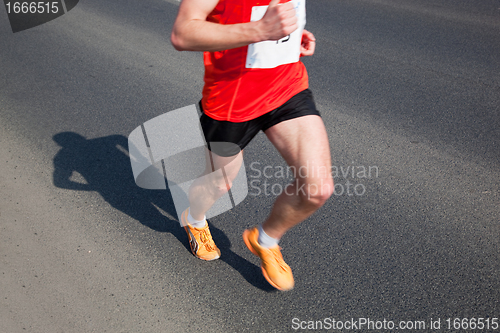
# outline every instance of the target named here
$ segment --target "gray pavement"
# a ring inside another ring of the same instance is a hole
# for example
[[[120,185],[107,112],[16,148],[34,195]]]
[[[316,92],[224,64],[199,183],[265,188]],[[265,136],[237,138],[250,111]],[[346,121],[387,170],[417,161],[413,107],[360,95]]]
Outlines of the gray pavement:
[[[304,60],[310,76],[310,85],[329,133],[337,192],[322,209],[282,238],[283,255],[295,273],[296,289],[283,294],[270,287],[261,275],[258,260],[246,248],[241,239],[242,230],[264,220],[279,189],[288,181],[277,172],[286,165],[262,133],[244,150],[250,196],[232,210],[210,219],[213,236],[223,253],[220,261],[205,263],[191,256],[168,191],[143,190],[135,185],[127,155],[127,136],[135,127],[156,116],[197,102],[201,95],[203,69],[201,53],[175,52],[168,39],[177,10],[175,1],[86,0],[60,18],[35,28],[12,34],[5,11],[0,11],[0,332],[293,332],[297,328],[327,328],[332,319],[349,322],[365,318],[376,322],[425,322],[425,331],[431,331],[430,323],[440,320],[440,331],[468,331],[453,328],[453,318],[488,318],[489,328],[475,331],[497,331],[492,318],[500,318],[500,0],[467,1],[463,0],[413,1],[380,0],[308,1],[308,28],[318,40],[317,54]]]

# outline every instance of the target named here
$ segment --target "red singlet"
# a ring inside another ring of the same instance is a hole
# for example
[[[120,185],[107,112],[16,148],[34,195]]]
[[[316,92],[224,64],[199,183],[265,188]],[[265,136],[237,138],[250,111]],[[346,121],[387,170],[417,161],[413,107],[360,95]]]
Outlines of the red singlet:
[[[205,72],[202,105],[206,115],[217,120],[237,122],[244,122],[258,117],[281,106],[294,95],[308,88],[308,77],[306,69],[300,59],[300,47],[303,29],[305,25],[305,0],[293,0],[299,21],[299,28],[290,35],[278,41],[267,41],[229,50],[204,53]],[[236,24],[259,20],[264,15],[270,0],[220,0],[216,7],[208,17],[208,21],[223,24]]]

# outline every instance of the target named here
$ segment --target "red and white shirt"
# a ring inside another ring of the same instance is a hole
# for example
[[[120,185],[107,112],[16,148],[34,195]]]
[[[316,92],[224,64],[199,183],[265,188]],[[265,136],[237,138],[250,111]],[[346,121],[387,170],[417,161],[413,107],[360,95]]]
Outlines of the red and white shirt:
[[[308,88],[308,77],[306,69],[300,59],[300,48],[303,30],[306,22],[305,13],[305,0],[292,0],[297,14],[299,28],[288,36],[278,41],[265,41],[238,48],[222,51],[204,53],[205,74],[202,103],[205,114],[214,119],[235,122],[247,121],[258,117],[281,106],[294,95]],[[221,24],[235,24],[256,21],[262,18],[266,11],[270,0],[221,0],[206,20]]]

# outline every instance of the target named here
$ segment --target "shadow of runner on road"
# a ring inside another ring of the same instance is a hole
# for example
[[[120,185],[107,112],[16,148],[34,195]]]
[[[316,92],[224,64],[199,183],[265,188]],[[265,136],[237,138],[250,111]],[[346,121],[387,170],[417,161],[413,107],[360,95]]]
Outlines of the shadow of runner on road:
[[[92,139],[87,139],[78,133],[70,132],[63,132],[54,135],[53,139],[61,148],[54,158],[53,182],[56,187],[78,191],[94,191],[100,194],[111,206],[152,229],[159,232],[168,232],[175,236],[186,249],[190,251],[187,235],[177,220],[167,217],[159,211],[162,210],[173,217],[177,215],[171,195],[169,190],[151,190],[143,189],[135,184],[128,154],[128,139],[121,135],[113,135]],[[220,260],[226,263],[241,274],[252,285],[265,291],[274,291],[261,274],[260,268],[230,250],[231,244],[224,232],[210,224],[213,237],[222,253]],[[71,180],[74,172],[78,173],[85,179],[86,183]]]

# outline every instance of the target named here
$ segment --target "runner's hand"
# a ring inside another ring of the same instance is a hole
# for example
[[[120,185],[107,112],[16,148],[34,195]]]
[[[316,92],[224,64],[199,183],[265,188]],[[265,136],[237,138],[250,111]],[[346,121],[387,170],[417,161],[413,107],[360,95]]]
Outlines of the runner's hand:
[[[298,28],[296,13],[292,1],[283,4],[279,4],[279,0],[272,0],[264,16],[260,21],[260,27],[263,38],[263,40],[278,40],[290,34]]]
[[[315,51],[316,41],[314,35],[310,32],[304,29],[303,32],[302,36],[301,49],[300,47],[301,52],[301,56],[309,56],[313,55]]]

